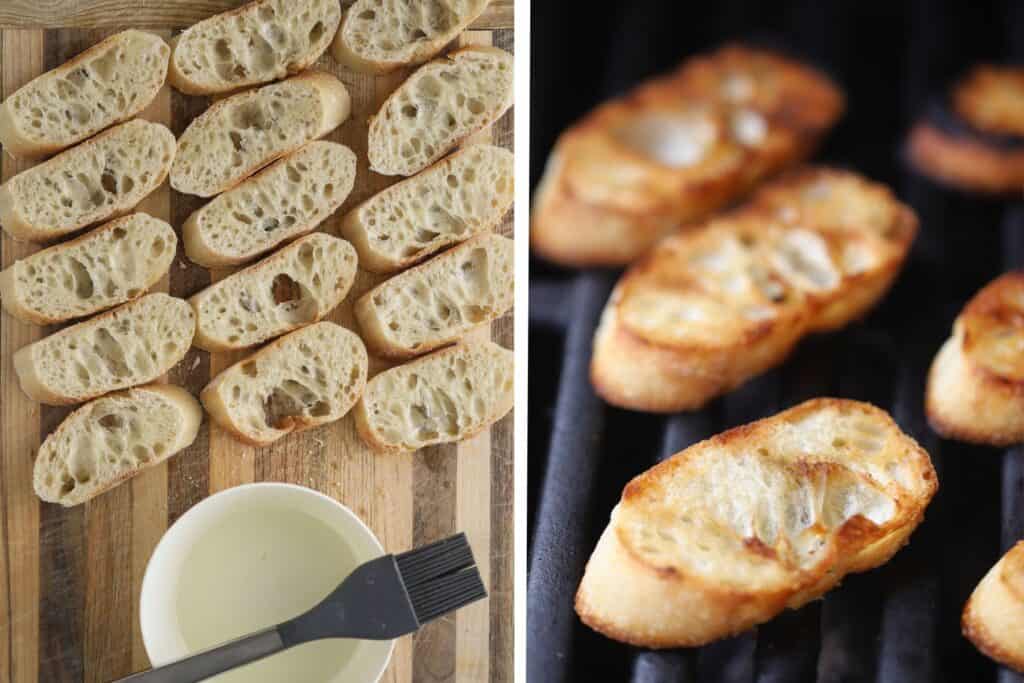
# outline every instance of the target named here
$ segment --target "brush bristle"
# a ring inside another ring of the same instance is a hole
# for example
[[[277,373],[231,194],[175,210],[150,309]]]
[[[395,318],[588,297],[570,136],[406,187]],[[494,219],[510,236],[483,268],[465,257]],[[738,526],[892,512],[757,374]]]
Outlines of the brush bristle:
[[[418,619],[421,625],[486,596],[486,592],[465,534],[460,534],[396,556],[396,563]]]

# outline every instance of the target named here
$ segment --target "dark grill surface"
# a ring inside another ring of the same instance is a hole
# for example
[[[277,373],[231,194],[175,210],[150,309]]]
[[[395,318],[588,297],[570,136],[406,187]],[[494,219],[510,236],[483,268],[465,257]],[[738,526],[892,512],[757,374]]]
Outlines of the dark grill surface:
[[[823,68],[840,82],[848,97],[848,111],[815,160],[847,167],[887,184],[919,213],[922,228],[907,265],[890,294],[866,319],[839,332],[806,339],[785,364],[693,414],[654,416],[611,408],[595,396],[587,379],[593,331],[618,272],[561,270],[536,260],[531,263],[530,354],[528,669],[530,683],[573,681],[885,681],[1024,681],[980,655],[960,634],[959,615],[972,589],[1007,547],[1024,535],[1024,449],[992,450],[941,440],[929,429],[923,414],[924,377],[934,354],[949,334],[954,316],[972,294],[1002,271],[1024,265],[1024,203],[978,199],[936,185],[913,174],[901,161],[900,147],[912,122],[953,77],[974,61],[1024,59],[1024,2],[897,2],[808,0],[783,4],[633,0],[602,9],[599,2],[533,2],[531,181],[535,184],[557,132],[597,102],[726,39],[748,39],[780,47]],[[699,649],[653,652],[622,645],[590,631],[576,618],[571,602],[585,563],[626,481],[664,457],[710,435],[822,394],[868,400],[884,408],[931,453],[941,487],[909,545],[881,568],[851,577],[821,600],[782,615],[747,634]]]

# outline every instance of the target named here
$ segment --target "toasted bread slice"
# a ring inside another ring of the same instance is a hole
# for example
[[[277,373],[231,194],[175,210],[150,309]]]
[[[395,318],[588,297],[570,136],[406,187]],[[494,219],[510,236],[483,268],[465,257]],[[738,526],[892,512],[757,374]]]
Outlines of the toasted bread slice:
[[[619,281],[605,309],[595,337],[591,374],[596,391],[609,402],[622,407],[655,412],[691,411],[782,361],[806,333],[836,329],[864,314],[884,294],[900,270],[918,226],[913,211],[895,199],[887,189],[848,172],[822,168],[801,169],[766,185],[744,206],[695,230],[672,234],[628,270]]]
[[[78,238],[38,252],[14,263],[0,273],[0,302],[8,313],[33,324],[46,325],[86,316],[123,303],[143,294],[167,273],[176,252],[177,238],[173,229],[165,222],[143,213],[136,213],[110,222]]]
[[[242,265],[273,249],[282,243],[310,232],[340,207],[352,190],[356,173],[356,156],[348,147],[332,142],[314,140],[196,210],[185,222],[182,228],[185,250],[191,260],[206,267]]]
[[[514,296],[514,263],[513,240],[493,233],[489,233],[472,239],[416,267],[400,273],[364,294],[355,304],[354,309],[365,342],[377,354],[388,358],[407,359],[454,342],[471,330],[499,318],[512,307]]]
[[[350,97],[344,85],[334,76],[320,72],[310,71],[283,81],[239,93],[218,101],[190,123],[178,141],[178,154],[171,169],[170,178],[172,187],[180,192],[209,197],[230,189],[264,166],[333,130],[348,118],[351,107]]]
[[[20,349],[14,354],[13,363],[22,389],[31,399],[51,405],[65,405],[83,402],[113,391],[152,382],[168,371],[185,356],[190,347],[195,330],[195,316],[188,302],[162,293],[153,293],[80,323],[73,325]]]
[[[966,603],[962,616],[962,632],[980,651],[992,659],[1019,672],[1024,673],[1024,542],[1017,542],[991,569],[980,582]]]
[[[382,452],[405,452],[436,444],[462,440],[479,433],[509,412],[513,405],[514,353],[488,341],[467,341],[380,373],[371,380],[354,411],[357,428],[361,437],[373,448]]]
[[[576,610],[586,624],[610,638],[640,646],[657,648],[698,646],[738,633],[770,619],[788,607],[796,609],[834,587],[848,573],[865,571],[885,563],[908,539],[938,487],[937,478],[928,454],[881,410],[868,404],[841,399],[815,399],[763,420],[733,429],[690,447],[630,481],[588,563],[576,597]]]
[[[331,47],[334,58],[344,66],[363,73],[384,74],[399,68],[420,64],[435,56],[483,12],[490,0],[427,0],[422,2],[410,3],[393,0],[356,0],[345,12]]]
[[[631,262],[673,227],[702,219],[735,199],[767,176],[806,157],[843,111],[843,96],[836,86],[816,71],[773,53],[729,45],[713,53],[688,60],[676,72],[643,84],[626,96],[604,103],[568,130],[558,140],[536,198],[531,219],[531,244],[540,255],[566,265],[621,265]]]
[[[41,446],[34,467],[34,489],[41,500],[69,507],[83,503],[116,486],[147,468],[157,465],[188,446],[194,441],[202,420],[202,409],[198,401],[182,387],[153,384],[107,395],[82,406],[69,415]]]
[[[494,228],[510,208],[514,197],[512,152],[492,145],[477,144],[456,152],[413,177],[395,184],[363,202],[344,217],[340,227],[341,234],[353,243],[360,255],[360,267],[378,273],[392,273],[415,264],[442,249]]]
[[[176,149],[174,134],[164,125],[136,119],[111,128],[70,149],[16,175],[0,186],[0,224],[13,239],[48,242],[91,225],[129,212],[163,182],[171,168]]]
[[[268,445],[290,433],[318,427],[342,418],[350,410],[362,393],[366,383],[368,359],[364,345],[357,335],[336,324],[324,321],[307,326],[280,338],[220,373],[201,392],[200,399],[213,420],[239,440],[257,446]]]
[[[196,346],[209,351],[224,351],[248,348],[300,327],[320,320],[341,303],[355,279],[357,268],[357,254],[351,244],[339,238],[320,233],[314,233],[298,240],[259,262],[219,281],[190,298],[197,320]]]
[[[380,174],[408,176],[417,173],[440,159],[466,139],[499,119],[513,103],[513,57],[497,47],[469,46],[448,54],[421,67],[389,96],[369,123],[368,154],[371,169]]]
[[[109,37],[60,66],[37,77],[17,90],[0,105],[0,144],[12,157],[35,158],[57,152],[77,143],[112,125],[129,119],[144,109],[153,99],[165,81],[170,53],[168,45],[157,35],[135,30],[126,30]]]
[[[1010,272],[989,283],[969,301],[954,323],[952,337],[945,342],[936,356],[930,371],[926,391],[926,412],[932,428],[941,435],[963,441],[1000,446],[1024,442],[1024,272]]]
[[[173,54],[170,61],[169,82],[177,89],[187,94],[202,95],[221,93],[264,83],[298,73],[310,67],[328,47],[340,22],[341,10],[336,0],[255,0],[232,10],[207,18],[186,29],[173,40]]]

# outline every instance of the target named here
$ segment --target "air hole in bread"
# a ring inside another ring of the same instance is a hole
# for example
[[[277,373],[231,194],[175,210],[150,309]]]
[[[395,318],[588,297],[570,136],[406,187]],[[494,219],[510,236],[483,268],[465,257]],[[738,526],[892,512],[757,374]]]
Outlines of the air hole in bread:
[[[311,29],[308,36],[308,40],[310,44],[315,44],[323,37],[325,30],[325,24],[321,21],[317,21]]]
[[[258,368],[255,362],[249,362],[245,363],[241,366],[241,370],[243,374],[250,377],[254,377],[258,376],[259,372]]]

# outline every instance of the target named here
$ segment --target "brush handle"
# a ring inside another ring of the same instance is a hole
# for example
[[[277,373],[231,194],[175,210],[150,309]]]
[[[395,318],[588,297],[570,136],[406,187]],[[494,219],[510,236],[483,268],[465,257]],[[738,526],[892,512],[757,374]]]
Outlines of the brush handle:
[[[248,635],[163,666],[131,675],[115,683],[193,683],[202,681],[220,673],[245,665],[286,649],[276,626]]]

